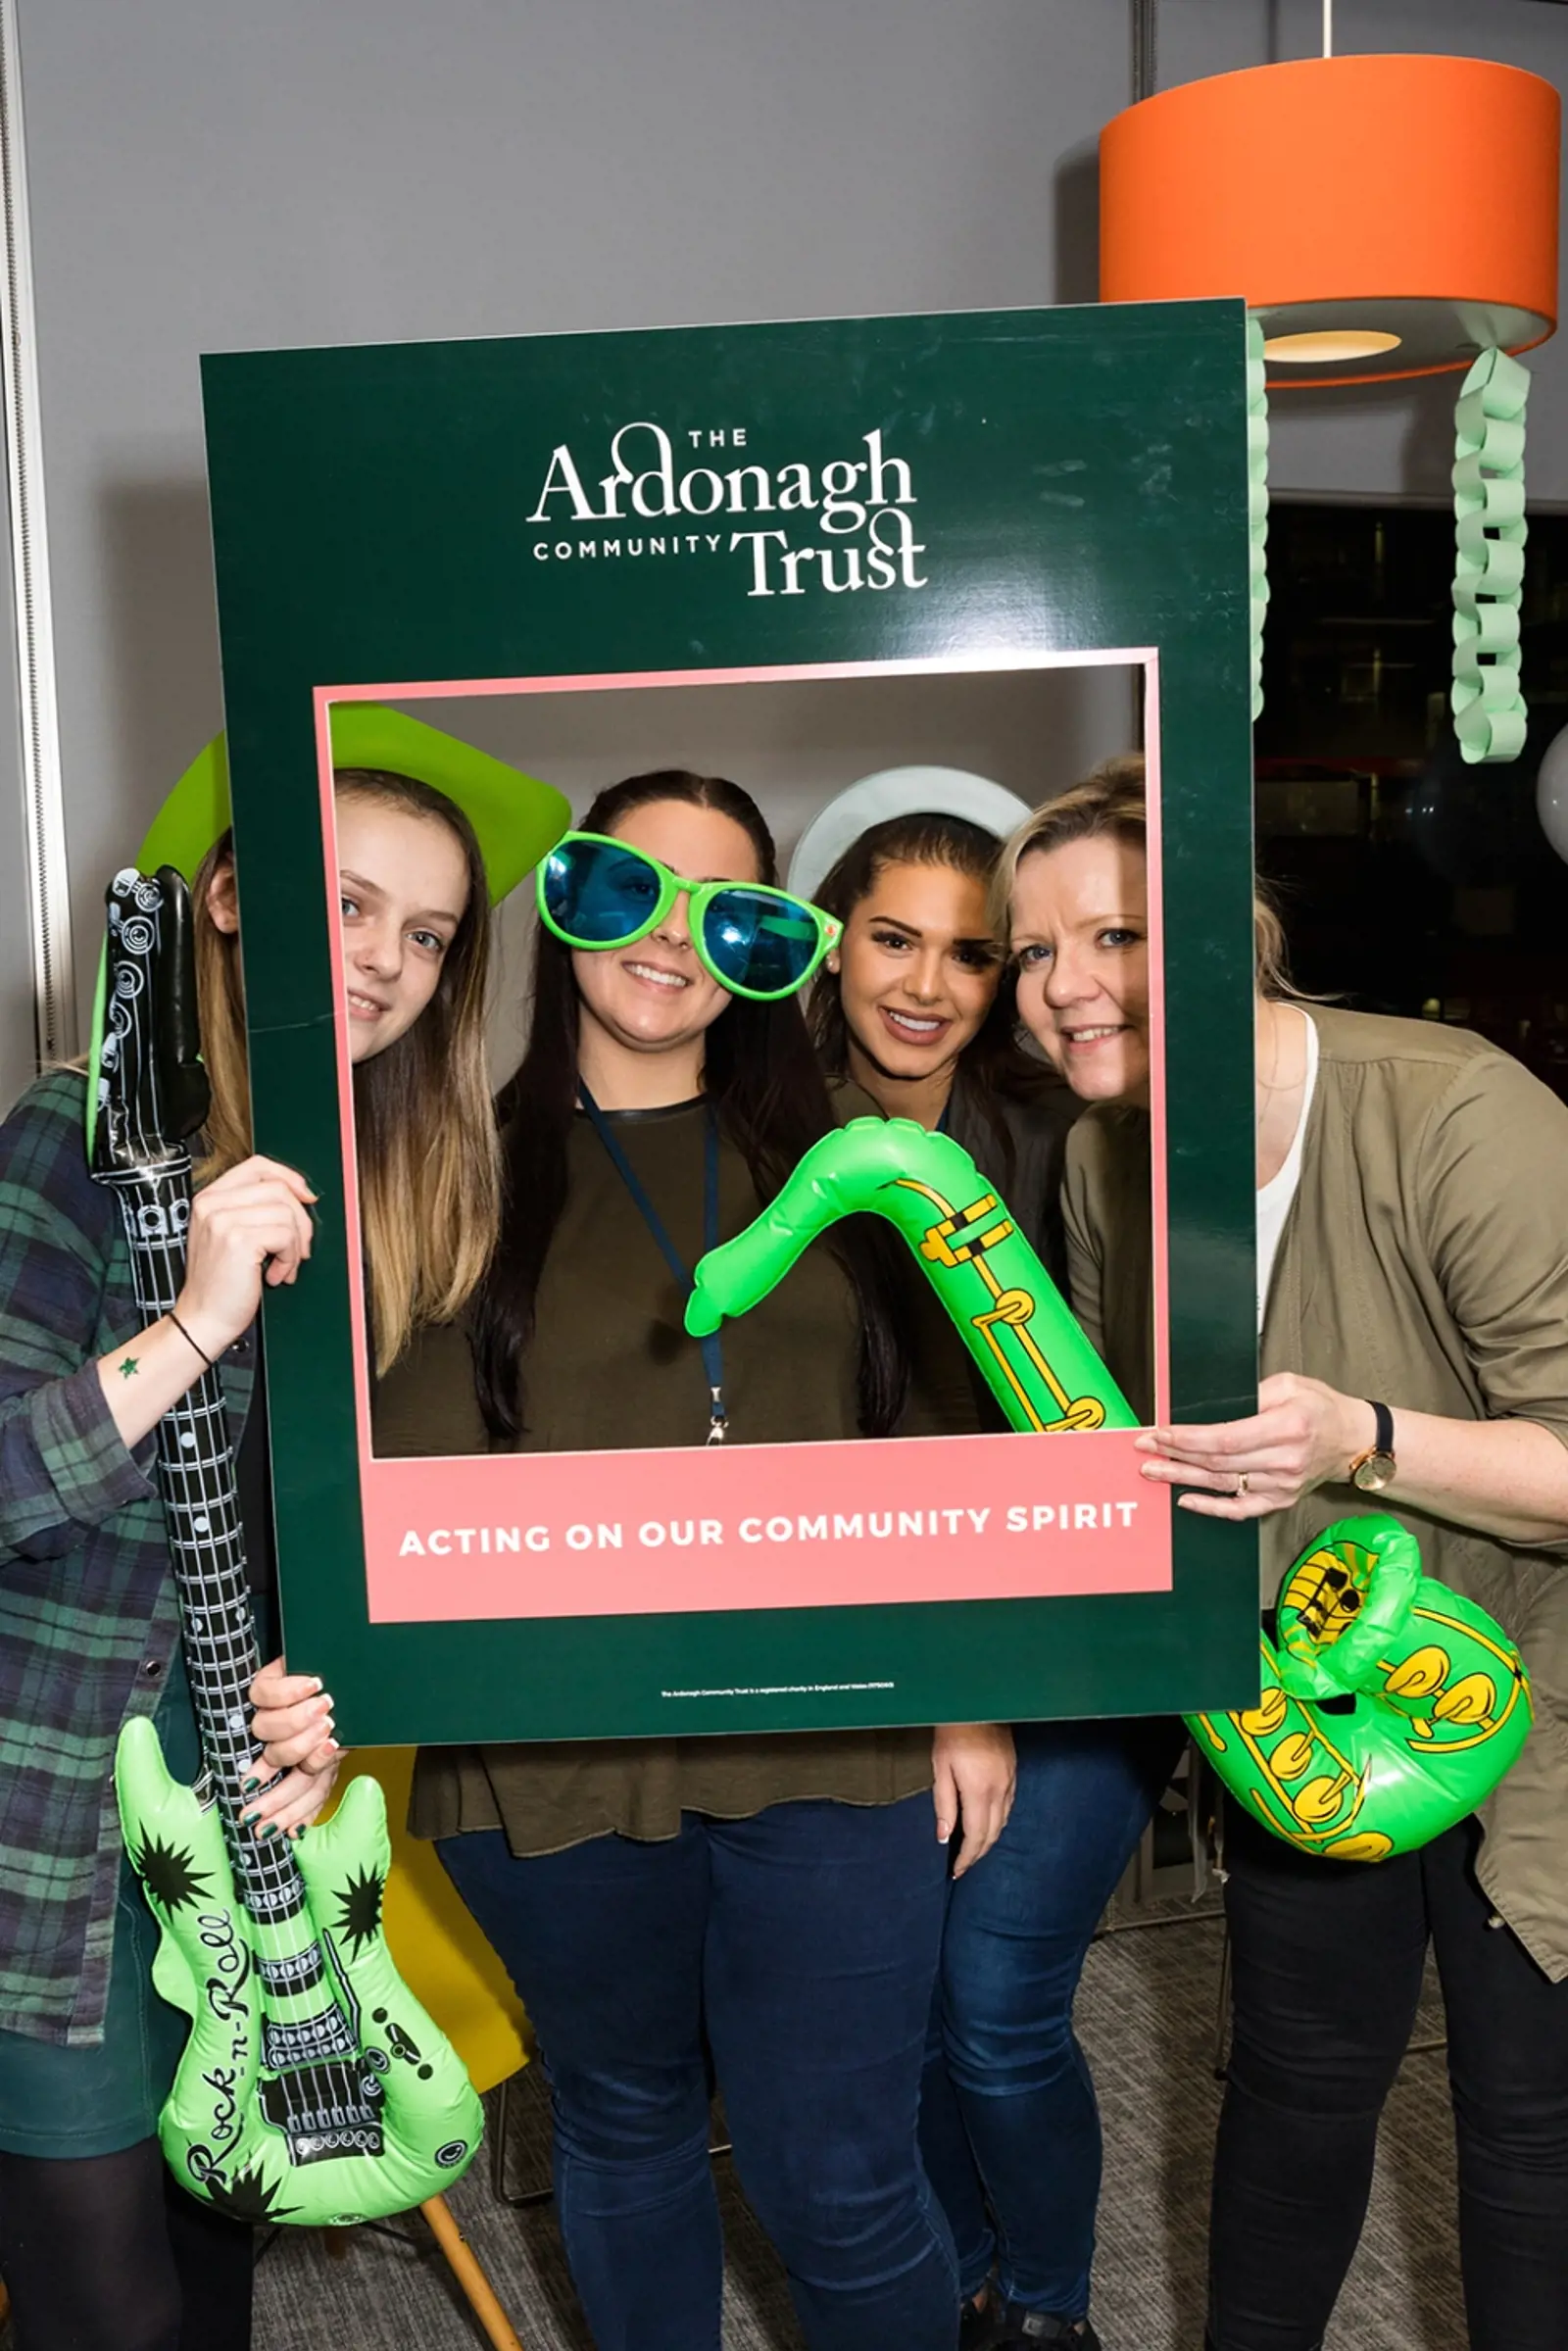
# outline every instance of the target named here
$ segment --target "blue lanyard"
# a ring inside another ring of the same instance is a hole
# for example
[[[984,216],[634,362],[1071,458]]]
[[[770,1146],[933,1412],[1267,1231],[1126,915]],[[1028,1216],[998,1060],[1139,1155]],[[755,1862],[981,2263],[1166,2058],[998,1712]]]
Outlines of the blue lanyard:
[[[694,1277],[674,1247],[665,1226],[586,1083],[579,1076],[576,1094],[612,1162],[682,1291],[688,1298],[694,1288]],[[717,1247],[719,1238],[719,1155],[717,1127],[710,1104],[706,1111],[704,1206],[704,1254]],[[721,1344],[715,1333],[699,1341],[710,1396],[710,1426],[707,1444],[722,1443],[729,1429],[723,1396],[723,1364]]]

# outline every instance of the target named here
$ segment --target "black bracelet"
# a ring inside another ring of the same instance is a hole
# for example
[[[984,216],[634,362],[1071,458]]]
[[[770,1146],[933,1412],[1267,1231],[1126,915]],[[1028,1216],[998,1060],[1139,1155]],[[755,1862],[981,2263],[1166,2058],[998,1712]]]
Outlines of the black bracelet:
[[[194,1338],[173,1310],[170,1309],[167,1316],[173,1326],[202,1358],[208,1368],[217,1368],[214,1360]]]

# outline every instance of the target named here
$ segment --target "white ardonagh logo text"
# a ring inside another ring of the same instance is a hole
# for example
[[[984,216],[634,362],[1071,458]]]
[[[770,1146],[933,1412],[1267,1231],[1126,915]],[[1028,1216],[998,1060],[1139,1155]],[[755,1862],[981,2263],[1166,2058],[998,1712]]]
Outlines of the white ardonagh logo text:
[[[924,587],[915,560],[924,553],[906,510],[916,503],[908,461],[886,453],[880,427],[862,435],[863,457],[832,461],[818,467],[797,461],[770,469],[753,459],[725,465],[698,463],[677,473],[674,444],[662,426],[643,418],[618,427],[608,445],[611,470],[588,485],[568,444],[555,448],[529,523],[539,532],[532,549],[534,560],[562,562],[710,554],[742,555],[749,597],[805,595],[811,585],[832,593]],[[687,428],[689,444],[709,455],[737,456],[748,447],[748,427]],[[745,517],[746,527],[649,529],[643,525],[715,521],[720,517]],[[619,524],[613,534],[559,535],[571,526]],[[831,543],[796,544],[793,533],[808,530]]]

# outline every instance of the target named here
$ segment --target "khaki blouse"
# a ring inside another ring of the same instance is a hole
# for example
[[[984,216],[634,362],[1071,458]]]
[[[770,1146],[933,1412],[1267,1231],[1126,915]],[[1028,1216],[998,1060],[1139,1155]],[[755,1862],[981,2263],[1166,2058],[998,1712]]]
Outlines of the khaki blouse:
[[[1321,1060],[1305,1135],[1301,1180],[1282,1236],[1261,1335],[1261,1373],[1296,1372],[1398,1408],[1467,1420],[1512,1417],[1537,1422],[1568,1446],[1568,1108],[1512,1058],[1466,1031],[1312,1005]],[[1526,1546],[1464,1528],[1400,1502],[1396,1514],[1419,1537],[1426,1573],[1485,1606],[1518,1641],[1532,1677],[1536,1720],[1522,1756],[1483,1809],[1479,1878],[1496,1908],[1552,1982],[1568,1978],[1568,1543]],[[1069,1137],[1064,1203],[1073,1306],[1132,1400],[1147,1412],[1151,1359],[1148,1120],[1131,1111],[1095,1107]],[[1326,1524],[1369,1505],[1348,1481],[1313,1490],[1295,1508],[1260,1521],[1263,1605],[1272,1605],[1285,1570]]]

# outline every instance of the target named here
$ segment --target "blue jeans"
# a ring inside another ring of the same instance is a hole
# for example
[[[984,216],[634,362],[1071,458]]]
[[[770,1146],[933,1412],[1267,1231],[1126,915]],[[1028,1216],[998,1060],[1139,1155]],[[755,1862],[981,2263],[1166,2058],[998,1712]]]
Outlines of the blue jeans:
[[[456,1836],[437,1846],[450,1876],[511,1974],[537,2032],[553,2093],[556,2200],[566,2255],[599,2351],[719,2351],[723,2246],[708,2146],[710,2056],[746,2195],[782,2258],[809,2351],[955,2351],[959,2300],[951,2235],[921,2168],[916,2131],[923,2053],[942,1931],[945,1864],[928,1794],[882,1806],[792,1801],[737,1822],[685,1813],[678,1837],[651,1843],[609,1835],[548,1856],[514,1859],[499,1831]]]
[[[1072,2026],[1073,2003],[1089,1942],[1180,1753],[1181,1727],[1163,1720],[1017,1726],[1017,1787],[1008,1824],[992,1852],[953,1885],[922,2096],[921,2142],[926,2168],[955,2232],[963,2297],[978,2293],[996,2260],[1003,2295],[1027,2308],[1074,2319],[1087,2313],[1102,2163],[1100,2119],[1092,2079]]]

